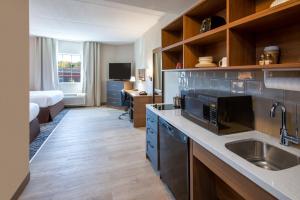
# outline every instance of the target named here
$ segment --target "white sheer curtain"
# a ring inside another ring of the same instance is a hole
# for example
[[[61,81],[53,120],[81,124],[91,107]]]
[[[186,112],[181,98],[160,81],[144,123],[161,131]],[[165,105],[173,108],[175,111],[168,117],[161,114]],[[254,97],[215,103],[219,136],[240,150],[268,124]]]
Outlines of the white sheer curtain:
[[[101,104],[101,89],[100,68],[100,43],[94,42],[84,42],[83,49],[83,92],[86,93],[86,97],[85,102],[86,106],[100,106]]]
[[[58,74],[57,70],[56,51],[56,41],[55,39],[39,37],[31,37],[30,40],[30,90],[53,90],[58,89]]]
[[[36,37],[30,37],[30,80],[30,90],[41,90],[42,86],[41,79],[41,62],[42,54],[41,56],[42,51],[41,50],[41,39],[40,39]]]

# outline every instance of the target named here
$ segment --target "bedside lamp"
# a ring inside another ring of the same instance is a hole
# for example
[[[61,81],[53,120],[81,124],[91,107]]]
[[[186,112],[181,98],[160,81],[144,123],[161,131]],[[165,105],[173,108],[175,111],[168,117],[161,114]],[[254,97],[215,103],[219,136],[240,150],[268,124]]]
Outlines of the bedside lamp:
[[[135,76],[131,76],[130,81],[131,82],[135,82],[136,81],[136,77]]]
[[[136,82],[136,77],[135,76],[131,76],[130,81],[131,82],[133,83]],[[133,91],[139,91],[137,89],[133,89]]]

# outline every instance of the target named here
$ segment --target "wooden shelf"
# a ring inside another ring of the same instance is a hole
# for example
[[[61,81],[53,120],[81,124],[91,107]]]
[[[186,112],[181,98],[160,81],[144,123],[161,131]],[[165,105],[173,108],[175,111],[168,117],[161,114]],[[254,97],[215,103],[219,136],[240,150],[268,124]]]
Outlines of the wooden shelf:
[[[163,52],[176,52],[181,51],[183,43],[183,41],[179,42],[178,42],[162,49]]]
[[[192,44],[203,45],[217,42],[226,40],[226,33],[227,25],[223,25],[225,26],[222,26],[204,33],[201,33],[189,39],[184,40],[184,44]]]
[[[288,69],[300,69],[300,63],[285,63],[281,64],[274,64],[263,66],[262,65],[262,69],[283,69],[281,70]]]
[[[177,63],[181,63],[179,64],[183,65],[183,46],[181,42],[179,42],[165,49],[163,49],[162,54],[163,60],[162,58],[163,69],[172,69],[176,68]]]
[[[213,56],[213,62],[218,63],[222,58],[227,56],[226,49],[226,25],[223,26],[215,29],[198,35],[190,39],[184,41],[184,68],[194,68],[195,66],[199,61],[199,57],[208,56]]]
[[[171,23],[169,25],[162,29],[162,46],[163,48],[174,44],[179,42],[183,40],[183,18],[182,16],[178,18]]]
[[[222,67],[211,67],[193,68],[175,69],[170,69],[164,70],[162,71],[169,72],[174,72],[193,71],[226,71],[235,70],[239,71],[246,70],[259,70],[274,69],[278,70],[295,69],[299,69],[300,71],[300,63],[287,63],[285,64],[274,64],[262,66],[260,65],[250,65],[240,66]]]
[[[295,19],[299,19],[300,15],[300,1],[295,1],[291,0],[287,2],[282,4],[256,13],[240,19],[233,22],[229,24],[229,28],[244,30],[255,32],[259,32],[269,30],[275,28],[279,29],[282,25],[284,26],[295,23],[294,21]]]
[[[290,67],[295,68],[299,68],[300,58],[300,23],[296,20],[300,18],[300,0],[290,0],[274,7],[270,8],[273,0],[204,0],[199,2],[194,6],[167,26],[162,31],[162,39],[163,53],[162,57],[163,63],[163,69],[167,71],[206,70],[260,70],[267,67],[257,66],[259,58],[266,46],[276,45],[280,47],[280,63],[290,63]],[[195,68],[200,56],[213,56],[215,64],[223,57],[228,57],[228,68]],[[224,25],[204,33],[199,33],[202,20],[205,18],[214,15],[222,16],[228,22]],[[268,66],[270,68],[285,68],[285,64],[277,64]],[[184,69],[179,70],[175,69],[178,62],[182,63]]]
[[[203,1],[195,6],[190,10],[185,13],[183,17],[184,21],[184,39],[188,39],[196,35],[200,34],[200,31],[203,19],[204,19],[211,16],[218,16],[222,17],[226,20],[226,0],[220,0],[218,1],[212,0],[208,1]]]

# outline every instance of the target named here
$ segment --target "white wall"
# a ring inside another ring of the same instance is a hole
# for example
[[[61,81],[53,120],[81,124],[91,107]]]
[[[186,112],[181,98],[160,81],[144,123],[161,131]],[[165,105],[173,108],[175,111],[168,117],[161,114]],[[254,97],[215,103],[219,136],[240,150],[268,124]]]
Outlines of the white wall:
[[[161,29],[171,21],[178,16],[173,14],[168,14],[159,21],[156,25],[151,28],[140,38],[134,44],[135,59],[136,69],[145,68],[150,71],[154,70],[153,69],[152,50],[156,48],[161,47]],[[178,88],[177,73],[165,73],[165,102],[168,103],[172,103],[172,97],[178,94]],[[153,92],[152,91],[152,82],[147,77],[145,82],[137,82],[136,87],[141,90],[145,90],[149,93]]]
[[[101,49],[101,87],[102,89],[101,102],[106,102],[106,83],[108,79],[109,75],[109,63],[116,63],[120,62],[123,63],[127,63],[131,62],[133,64],[132,66],[132,70],[134,73],[134,46],[133,44],[123,45],[116,45],[102,44]]]
[[[0,119],[0,199],[3,200],[11,199],[11,198],[28,173],[29,171],[28,149],[29,139],[29,118],[28,114],[29,104],[29,99],[28,95],[29,87],[29,0],[0,0],[0,22],[1,26],[0,39],[0,88],[1,92],[0,99],[0,108],[1,112]]]

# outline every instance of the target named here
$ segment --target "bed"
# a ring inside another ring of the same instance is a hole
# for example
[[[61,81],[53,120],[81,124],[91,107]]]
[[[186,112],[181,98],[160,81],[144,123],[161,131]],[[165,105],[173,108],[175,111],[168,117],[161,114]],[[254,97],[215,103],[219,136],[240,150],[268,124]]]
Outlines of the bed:
[[[40,123],[46,123],[52,121],[57,114],[62,110],[63,110],[64,106],[63,100],[64,96],[63,92],[58,90],[52,90],[50,91],[30,91],[30,102],[38,104],[40,109],[40,112],[38,116],[38,119]]]
[[[39,120],[37,118],[39,114],[40,110],[39,105],[38,105],[34,103],[30,103],[29,106],[29,117],[30,133],[30,143],[39,135],[40,131],[40,127]]]

